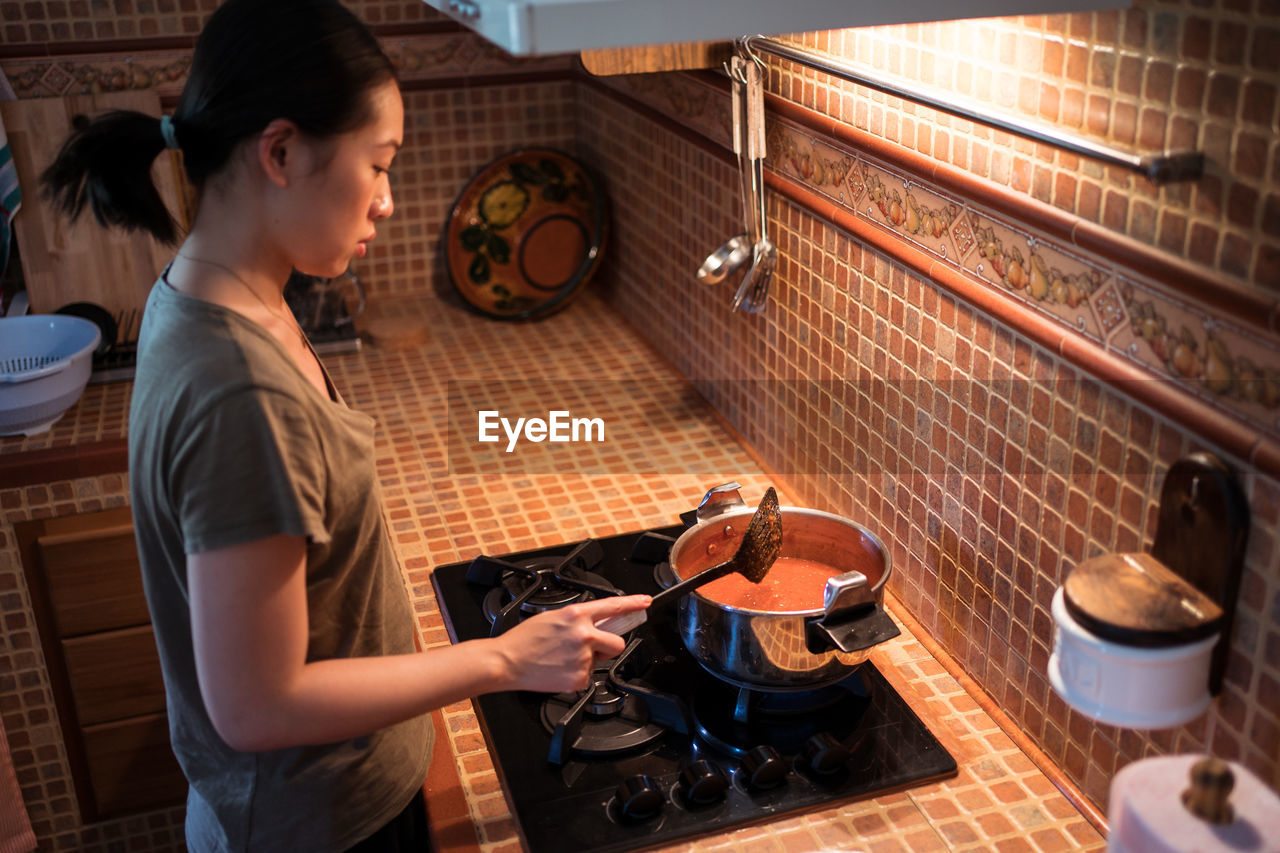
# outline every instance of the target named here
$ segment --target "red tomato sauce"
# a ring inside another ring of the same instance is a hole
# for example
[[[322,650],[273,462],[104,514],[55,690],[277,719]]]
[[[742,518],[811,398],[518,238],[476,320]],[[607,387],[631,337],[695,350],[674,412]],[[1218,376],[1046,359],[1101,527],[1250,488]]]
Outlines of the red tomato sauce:
[[[775,561],[765,578],[758,584],[754,584],[741,575],[733,573],[702,586],[698,592],[718,604],[740,609],[771,612],[784,612],[822,610],[826,579],[841,572],[833,566],[804,558],[781,556]]]

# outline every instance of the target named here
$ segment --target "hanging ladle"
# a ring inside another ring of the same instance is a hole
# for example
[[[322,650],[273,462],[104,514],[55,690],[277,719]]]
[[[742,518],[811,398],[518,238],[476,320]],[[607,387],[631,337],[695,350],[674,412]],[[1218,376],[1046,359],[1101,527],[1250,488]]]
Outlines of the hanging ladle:
[[[648,610],[628,613],[606,618],[595,624],[599,629],[622,635],[647,621],[649,614],[677,601],[692,590],[732,573],[739,573],[753,583],[760,584],[781,553],[782,535],[781,513],[775,489],[769,486],[762,498],[757,510],[752,516],[737,550],[730,559],[681,581],[654,595]]]
[[[761,64],[742,40],[738,47],[751,58],[744,66],[746,83],[745,87],[746,119],[745,146],[750,164],[750,180],[752,207],[748,213],[753,240],[752,265],[736,292],[732,305],[734,309],[750,313],[759,313],[766,305],[769,286],[777,264],[777,249],[767,235],[767,211],[764,189],[763,165],[767,148],[764,118],[763,88]]]
[[[746,105],[746,61],[736,54],[726,66],[731,82],[731,108],[733,147],[738,159],[746,231],[729,239],[708,256],[696,273],[698,280],[706,284],[717,284],[731,277],[746,264],[754,261],[755,230],[753,226],[756,219],[752,189],[752,178],[745,136],[747,132],[745,115]]]

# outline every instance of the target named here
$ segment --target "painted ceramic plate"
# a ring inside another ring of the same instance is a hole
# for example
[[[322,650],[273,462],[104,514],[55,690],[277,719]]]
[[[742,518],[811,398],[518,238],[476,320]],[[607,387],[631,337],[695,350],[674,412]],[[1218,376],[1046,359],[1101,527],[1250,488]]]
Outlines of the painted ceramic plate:
[[[581,163],[561,152],[543,147],[513,151],[482,169],[463,190],[451,212],[444,235],[447,264],[453,286],[471,306],[491,317],[516,320],[540,317],[562,309],[596,271],[602,255],[608,227],[607,204],[599,185]]]

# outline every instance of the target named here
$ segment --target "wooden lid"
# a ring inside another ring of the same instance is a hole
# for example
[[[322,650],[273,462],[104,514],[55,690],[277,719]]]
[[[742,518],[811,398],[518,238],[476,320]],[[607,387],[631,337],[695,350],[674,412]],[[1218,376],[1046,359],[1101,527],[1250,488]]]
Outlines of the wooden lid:
[[[1067,609],[1080,625],[1102,639],[1132,646],[1159,647],[1191,642],[1210,636],[1220,629],[1223,619],[1222,607],[1148,553],[1108,554],[1083,562],[1072,571],[1063,584],[1064,600]]]

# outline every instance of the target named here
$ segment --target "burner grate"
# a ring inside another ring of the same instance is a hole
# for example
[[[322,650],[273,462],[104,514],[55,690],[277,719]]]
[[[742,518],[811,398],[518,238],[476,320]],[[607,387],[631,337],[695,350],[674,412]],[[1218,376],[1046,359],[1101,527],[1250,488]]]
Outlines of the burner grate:
[[[686,734],[691,730],[691,717],[686,705],[679,697],[648,685],[638,678],[630,680],[622,673],[644,658],[636,652],[643,646],[643,638],[634,637],[620,655],[598,667],[589,688],[576,694],[559,694],[548,699],[543,704],[541,715],[544,726],[552,736],[547,759],[553,764],[563,765],[573,756],[604,756],[627,752],[650,743],[670,732]]]
[[[483,610],[491,627],[490,636],[498,636],[520,622],[525,616],[577,602],[623,593],[603,577],[591,571],[603,560],[603,550],[595,540],[586,540],[564,556],[538,556],[515,562],[481,555],[475,558],[467,569],[466,580],[471,583],[494,588],[485,596]]]

